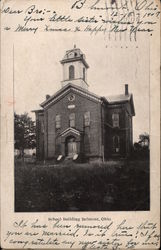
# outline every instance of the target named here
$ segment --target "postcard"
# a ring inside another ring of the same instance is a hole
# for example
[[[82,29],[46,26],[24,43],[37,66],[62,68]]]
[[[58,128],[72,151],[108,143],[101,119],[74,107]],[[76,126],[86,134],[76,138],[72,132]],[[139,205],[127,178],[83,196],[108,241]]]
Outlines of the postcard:
[[[113,250],[136,249],[159,249],[160,245],[160,33],[160,2],[156,0],[149,1],[145,0],[46,0],[7,0],[1,2],[1,248],[6,249],[107,249]]]

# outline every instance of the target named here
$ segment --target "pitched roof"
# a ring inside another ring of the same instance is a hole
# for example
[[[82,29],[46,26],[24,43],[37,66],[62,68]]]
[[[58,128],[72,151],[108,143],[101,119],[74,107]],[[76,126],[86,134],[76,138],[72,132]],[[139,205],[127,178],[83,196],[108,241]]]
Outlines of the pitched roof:
[[[135,115],[135,111],[133,99],[133,95],[129,93],[128,95],[123,94],[119,95],[116,95],[104,97],[107,102],[112,105],[113,104],[119,104],[129,102],[131,107],[131,111],[133,116]]]
[[[69,83],[59,90],[53,95],[40,104],[40,106],[44,108],[51,104],[51,103],[55,102],[60,98],[70,91],[70,89],[71,89],[94,100],[94,101],[101,102],[107,102],[109,105],[122,103],[129,102],[129,103],[131,107],[132,115],[135,115],[135,112],[133,100],[133,95],[131,94],[126,95],[124,94],[110,96],[102,97],[95,94],[91,92],[86,89],[80,87],[72,83]]]
[[[72,83],[69,83],[59,90],[53,95],[40,104],[41,107],[43,107],[47,106],[51,103],[55,101],[60,97],[68,92],[68,90],[72,89],[77,91],[78,93],[86,95],[86,96],[91,98],[96,101],[101,101],[101,97],[91,92],[86,89],[80,87]]]
[[[36,110],[32,110],[31,112],[40,113],[44,113],[44,109],[40,109]]]
[[[104,98],[110,103],[119,102],[120,103],[121,102],[130,101],[131,97],[131,94],[126,95],[124,94],[121,94],[119,95],[108,96]]]

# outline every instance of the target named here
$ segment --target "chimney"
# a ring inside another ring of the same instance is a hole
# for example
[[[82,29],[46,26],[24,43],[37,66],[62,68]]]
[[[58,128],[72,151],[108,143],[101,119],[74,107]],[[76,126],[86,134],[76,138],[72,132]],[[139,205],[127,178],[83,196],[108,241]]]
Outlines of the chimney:
[[[128,84],[125,84],[125,95],[126,95],[130,94],[128,92]]]
[[[47,94],[46,96],[46,100],[50,98],[50,95]]]

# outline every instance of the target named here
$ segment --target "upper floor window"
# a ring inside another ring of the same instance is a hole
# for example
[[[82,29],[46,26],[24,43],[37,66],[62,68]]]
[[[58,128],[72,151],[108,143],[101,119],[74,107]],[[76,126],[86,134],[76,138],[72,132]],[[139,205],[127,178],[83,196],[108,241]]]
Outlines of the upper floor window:
[[[41,132],[44,133],[44,121],[42,121],[41,124]]]
[[[119,127],[119,114],[117,113],[113,113],[112,116],[112,121],[113,127]]]
[[[90,126],[90,112],[88,111],[84,113],[84,126],[87,127],[85,126]]]
[[[58,113],[58,115],[56,115],[56,120],[55,118],[56,123],[56,127],[57,129],[61,127],[61,117]]]
[[[71,113],[69,116],[69,126],[71,127],[75,127],[75,113]]]
[[[74,79],[75,75],[75,70],[73,65],[70,65],[69,68],[69,79]]]

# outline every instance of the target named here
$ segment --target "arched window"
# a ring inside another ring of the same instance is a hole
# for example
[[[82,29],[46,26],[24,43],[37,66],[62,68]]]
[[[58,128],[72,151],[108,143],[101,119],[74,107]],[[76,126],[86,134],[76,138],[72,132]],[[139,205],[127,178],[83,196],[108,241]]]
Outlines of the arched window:
[[[85,82],[85,68],[83,68],[83,79]]]
[[[75,70],[73,65],[72,65],[70,66],[69,67],[69,79],[74,79],[75,75]]]
[[[119,136],[117,136],[117,135],[113,137],[113,148],[115,153],[119,153],[120,149],[120,145]]]

